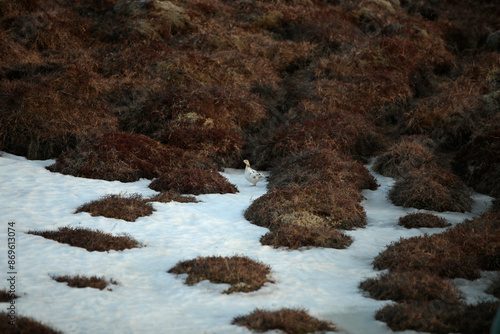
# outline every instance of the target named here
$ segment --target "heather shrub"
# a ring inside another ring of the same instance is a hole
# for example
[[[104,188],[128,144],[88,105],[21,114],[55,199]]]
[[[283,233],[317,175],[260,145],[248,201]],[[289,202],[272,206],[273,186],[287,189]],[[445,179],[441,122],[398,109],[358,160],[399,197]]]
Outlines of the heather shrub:
[[[69,287],[78,288],[84,288],[88,287],[97,289],[102,290],[108,287],[110,284],[117,285],[117,282],[112,279],[108,281],[103,277],[99,277],[95,276],[89,277],[77,275],[75,276],[68,276],[70,275],[60,276],[54,275],[50,277],[57,282],[66,283]],[[107,291],[112,291],[109,287]]]
[[[244,256],[233,256],[229,257],[215,256],[210,256],[206,257],[198,257],[192,260],[182,261],[168,271],[168,273],[177,274],[189,274],[185,282],[188,285],[193,285],[204,280],[208,280],[213,283],[222,283],[232,285],[229,289],[223,292],[229,294],[235,292],[251,292],[259,289],[267,282],[273,282],[268,278],[271,268],[259,261],[256,261]]]
[[[5,303],[9,302],[14,299],[15,299],[19,298],[15,295],[11,294],[8,290],[4,289],[0,290],[0,302]]]
[[[398,224],[407,228],[441,228],[451,226],[445,219],[440,217],[433,214],[421,212],[416,212],[418,213],[413,213],[399,218]]]
[[[266,332],[272,330],[279,330],[289,334],[301,334],[323,332],[336,330],[334,325],[328,322],[319,320],[309,315],[306,310],[298,308],[283,308],[275,311],[271,311],[262,309],[257,309],[245,316],[239,316],[233,319],[232,324],[246,327],[250,330],[258,332]]]
[[[101,199],[89,202],[80,206],[76,209],[75,213],[84,212],[89,212],[93,216],[102,216],[110,218],[122,219],[128,221],[134,221],[138,218],[152,214],[154,210],[151,204],[139,194],[134,194],[127,196],[120,194],[110,194],[102,197]]]
[[[194,196],[190,196],[182,195],[179,192],[171,190],[167,190],[169,191],[163,191],[156,195],[146,200],[149,202],[156,202],[167,203],[172,201],[184,203],[195,203],[199,202]]]
[[[37,235],[62,243],[68,244],[71,246],[84,248],[88,251],[97,251],[102,252],[112,250],[118,251],[133,248],[141,247],[142,245],[128,235],[116,236],[97,230],[96,231],[85,228],[80,228],[62,227],[55,231],[28,231],[29,234]]]
[[[179,193],[197,195],[201,194],[220,193],[235,193],[239,190],[224,177],[216,171],[211,169],[204,170],[200,169],[175,169],[171,171],[163,174],[149,185],[149,188],[158,191],[175,191]]]
[[[118,180],[124,182],[133,182],[142,178],[153,179],[168,171],[188,166],[204,167],[208,165],[203,159],[185,153],[181,149],[168,148],[156,141],[143,135],[122,133],[108,133],[96,139],[82,144],[58,157],[55,164],[47,168],[51,171],[81,177],[109,180]]]
[[[437,167],[423,167],[423,168],[411,170],[402,178],[398,179],[389,193],[389,197],[395,205],[442,212],[447,211],[463,212],[470,211],[472,203],[469,190],[465,184],[455,175],[445,169]]]
[[[48,326],[31,318],[22,316],[16,314],[15,325],[10,324],[10,318],[8,313],[2,311],[0,314],[0,332],[7,334],[29,333],[46,334],[61,334],[62,332],[55,330]]]
[[[391,300],[399,302],[410,301],[426,301],[439,300],[449,304],[455,304],[460,302],[461,296],[458,289],[448,280],[441,277],[435,274],[417,270],[412,271],[392,271],[381,275],[375,278],[368,279],[360,283],[360,289],[369,293],[370,297],[379,300]]]

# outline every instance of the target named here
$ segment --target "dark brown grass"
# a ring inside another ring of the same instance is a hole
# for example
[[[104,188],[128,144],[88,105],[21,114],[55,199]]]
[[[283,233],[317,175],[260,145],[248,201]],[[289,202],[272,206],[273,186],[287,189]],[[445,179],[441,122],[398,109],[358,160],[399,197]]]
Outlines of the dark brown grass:
[[[433,214],[421,212],[416,212],[418,213],[413,213],[399,218],[398,224],[407,228],[442,228],[447,227],[452,225],[443,218],[439,217]]]
[[[442,212],[446,211],[463,212],[470,211],[472,203],[469,190],[465,184],[455,175],[445,169],[437,167],[423,167],[409,172],[402,178],[397,180],[395,184],[389,193],[389,197],[395,205]]]
[[[431,166],[435,166],[436,162],[436,158],[433,153],[432,148],[422,144],[418,137],[409,137],[390,147],[388,151],[377,157],[373,166],[373,170],[385,176],[394,177],[400,177],[405,175],[410,171],[424,167]]]
[[[280,161],[280,163],[272,169],[268,181],[268,187],[272,189],[291,184],[304,185],[320,182],[328,184],[333,187],[351,187],[358,190],[367,189],[376,190],[377,184],[374,178],[365,167],[365,166],[346,155],[336,151],[328,150],[320,150],[318,151],[303,151],[292,155]]]
[[[108,194],[97,200],[79,206],[74,213],[87,212],[94,216],[103,216],[109,218],[123,219],[124,220],[133,222],[140,217],[151,215],[154,211],[153,206],[139,194],[132,194],[128,196],[120,194]]]
[[[14,293],[14,295],[7,290],[6,289],[2,289],[1,291],[0,289],[0,302],[8,302],[14,299],[18,298]]]
[[[498,250],[500,245],[499,213],[486,213],[472,220],[459,224],[451,229],[439,234],[414,237],[407,239],[402,239],[398,242],[389,245],[387,249],[379,254],[373,262],[375,268],[402,271],[409,271],[418,270],[425,271],[449,278],[459,277],[469,279],[476,279],[481,277],[480,270],[500,270],[500,258]]]
[[[209,169],[204,170],[200,169],[176,169],[163,174],[149,185],[149,188],[158,191],[175,191],[184,194],[191,194],[195,195],[217,193],[234,193],[238,192],[237,188],[215,170]]]
[[[148,202],[158,202],[165,203],[173,201],[177,202],[186,203],[195,203],[200,202],[193,196],[185,195],[181,195],[179,192],[170,190],[168,191],[163,191],[159,194],[147,199]]]
[[[31,318],[18,315],[16,315],[15,324],[14,326],[9,323],[10,319],[7,313],[2,311],[0,314],[0,332],[4,334],[27,334],[31,333],[42,334],[62,334],[62,332],[54,330],[48,326],[41,323]]]
[[[246,327],[251,330],[258,332],[266,332],[272,330],[280,330],[288,334],[322,333],[328,331],[336,331],[335,326],[331,323],[317,319],[309,315],[306,310],[298,308],[284,308],[276,311],[272,311],[261,309],[257,309],[248,315],[234,318],[232,324]]]
[[[215,256],[210,256],[206,257],[199,257],[195,259],[186,261],[182,261],[168,271],[168,273],[177,274],[189,274],[185,282],[188,285],[193,285],[204,280],[208,280],[213,283],[222,283],[232,285],[229,289],[223,292],[229,294],[235,292],[250,292],[258,290],[267,282],[273,282],[268,278],[271,268],[259,261],[256,261],[244,256],[233,256],[229,257]]]
[[[72,246],[84,248],[89,251],[97,251],[102,252],[112,250],[118,251],[128,249],[141,247],[142,245],[131,237],[126,235],[120,236],[115,236],[98,230],[96,231],[85,228],[80,228],[62,227],[55,231],[28,231],[29,234],[37,235],[62,243],[68,244]]]
[[[118,180],[124,182],[133,182],[143,178],[152,179],[170,170],[188,165],[201,166],[207,166],[203,159],[188,155],[180,149],[168,148],[162,144],[144,135],[121,133],[109,133],[90,142],[82,144],[60,156],[54,165],[47,167],[52,171],[75,176],[108,180]]]
[[[360,288],[369,293],[370,297],[379,300],[391,300],[399,302],[410,301],[430,301],[436,299],[448,304],[452,304],[459,303],[461,298],[459,290],[448,280],[432,273],[415,270],[407,272],[390,272],[377,277],[368,279],[360,283]]]
[[[109,286],[110,284],[117,285],[118,283],[112,279],[108,281],[103,277],[91,276],[93,277],[79,276],[81,275],[72,276],[67,275],[63,276],[51,276],[51,278],[58,282],[65,283],[70,287],[77,288],[84,288],[88,287],[103,290]],[[112,289],[107,289],[110,291]]]

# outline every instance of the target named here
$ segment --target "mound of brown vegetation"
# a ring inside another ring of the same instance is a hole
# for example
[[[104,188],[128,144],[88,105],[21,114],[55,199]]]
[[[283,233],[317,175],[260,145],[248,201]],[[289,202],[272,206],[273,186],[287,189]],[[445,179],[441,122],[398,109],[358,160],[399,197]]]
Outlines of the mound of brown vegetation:
[[[127,196],[120,194],[110,194],[102,197],[101,199],[89,202],[80,206],[76,209],[75,213],[84,212],[88,212],[93,216],[102,216],[110,218],[122,219],[128,221],[134,221],[140,217],[151,215],[154,210],[151,204],[139,194],[134,194]]]
[[[231,287],[223,293],[244,292],[251,292],[259,289],[267,282],[273,282],[268,278],[271,268],[262,263],[243,256],[233,256],[229,257],[213,256],[207,257],[199,257],[195,259],[186,261],[182,261],[168,271],[168,273],[179,274],[189,274],[185,282],[188,285],[193,285],[204,280],[208,280],[213,283],[222,283],[231,285]]]
[[[404,178],[398,179],[389,193],[389,197],[394,204],[399,206],[436,211],[441,212],[446,211],[463,212],[470,211],[472,203],[471,195],[467,186],[455,175],[445,169],[437,167],[427,167],[413,170],[407,173]]]
[[[360,283],[360,288],[369,293],[370,297],[379,300],[391,300],[399,302],[408,301],[423,301],[440,300],[448,304],[454,304],[459,303],[461,298],[459,291],[450,281],[432,273],[415,270],[416,271],[402,272],[399,271],[386,273],[375,278],[368,279]]]
[[[391,147],[384,153],[377,157],[373,165],[373,170],[385,176],[392,177],[400,177],[405,176],[410,171],[424,167],[436,166],[436,158],[433,152],[433,141],[425,137],[412,136],[403,139]]]
[[[26,333],[49,334],[61,334],[62,332],[54,330],[48,326],[41,323],[31,318],[18,315],[16,315],[15,322],[15,326],[10,323],[11,319],[6,312],[0,312],[0,332],[7,334],[22,334]]]
[[[28,231],[29,234],[37,235],[62,243],[68,244],[71,246],[84,248],[89,251],[97,251],[102,252],[112,250],[118,251],[133,248],[137,248],[142,246],[141,244],[129,236],[125,235],[121,236],[115,236],[98,230],[96,231],[90,229],[82,228],[61,227],[56,231]]]
[[[203,159],[196,159],[184,155],[182,150],[164,147],[164,145],[144,135],[121,133],[108,133],[95,140],[81,144],[74,149],[61,155],[54,165],[47,167],[52,171],[75,176],[108,180],[118,180],[124,182],[133,182],[142,178],[153,179],[170,170],[188,165],[206,166]]]
[[[421,212],[416,212],[418,213],[413,213],[399,218],[398,224],[407,228],[441,228],[451,226],[451,224],[447,222],[444,218],[439,217],[433,214]]]
[[[284,308],[279,310],[273,311],[257,309],[248,315],[234,318],[232,324],[246,327],[251,330],[258,332],[266,332],[272,330],[279,330],[289,334],[301,334],[322,332],[329,331],[336,331],[334,325],[328,322],[319,320],[309,315],[306,310],[300,309]]]
[[[164,191],[159,194],[147,199],[148,202],[156,202],[167,203],[172,201],[184,203],[195,203],[199,202],[194,196],[190,196],[182,195],[179,192],[170,190],[171,191]]]
[[[12,294],[13,293],[8,292],[8,290],[3,289],[1,290],[0,291],[0,302],[9,302],[14,299],[18,298],[17,296]]]
[[[464,180],[466,184],[473,187],[478,191],[482,193],[497,197],[500,197],[500,183],[493,180],[500,180],[500,155],[497,153],[500,152],[500,130],[493,130],[477,136],[472,140],[461,148],[454,161],[454,168],[458,175]]]
[[[162,175],[151,183],[149,187],[154,190],[159,191],[175,191],[184,194],[195,194],[193,195],[216,193],[235,193],[238,191],[236,187],[228,181],[228,180],[215,170],[209,169],[204,170],[200,169],[175,169]]]
[[[58,282],[65,283],[70,287],[79,288],[84,288],[88,287],[97,289],[102,290],[108,287],[110,284],[117,285],[118,283],[112,279],[108,281],[103,277],[91,276],[93,277],[79,276],[81,275],[71,276],[66,275],[64,276],[51,276],[51,278]],[[110,291],[112,289],[107,289]]]
[[[496,213],[487,213],[457,225],[453,228],[439,234],[420,236],[407,239],[403,239],[396,243],[391,244],[386,250],[378,255],[374,261],[374,267],[381,270],[386,269],[405,271],[420,270],[436,274],[443,277],[452,278],[459,277],[469,279],[476,279],[480,277],[480,270],[500,270],[500,257],[497,250],[500,245],[500,215]]]

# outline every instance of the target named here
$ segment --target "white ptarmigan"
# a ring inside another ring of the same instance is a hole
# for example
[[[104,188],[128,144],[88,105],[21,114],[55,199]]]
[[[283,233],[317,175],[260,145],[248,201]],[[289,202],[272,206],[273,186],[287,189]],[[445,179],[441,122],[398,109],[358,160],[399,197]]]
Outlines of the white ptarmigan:
[[[253,186],[256,186],[257,183],[265,178],[263,174],[251,168],[248,160],[246,160],[242,161],[246,164],[245,175],[246,180],[253,184]]]

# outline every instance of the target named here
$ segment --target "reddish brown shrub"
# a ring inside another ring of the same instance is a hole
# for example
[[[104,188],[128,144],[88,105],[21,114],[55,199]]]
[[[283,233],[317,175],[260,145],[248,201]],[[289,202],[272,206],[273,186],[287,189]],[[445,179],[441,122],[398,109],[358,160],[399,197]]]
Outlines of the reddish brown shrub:
[[[0,332],[7,334],[33,333],[42,334],[62,334],[62,332],[54,330],[48,326],[41,323],[31,318],[18,315],[16,315],[15,322],[15,326],[10,323],[11,319],[9,315],[5,312],[0,312]]]
[[[429,213],[418,212],[414,213],[399,218],[398,224],[407,228],[441,228],[451,226],[445,219]]]
[[[192,194],[196,195],[214,193],[235,193],[239,190],[224,177],[214,170],[188,169],[176,169],[161,175],[148,186],[155,191],[168,191],[172,190],[184,194]]]
[[[333,188],[323,184],[313,184],[315,185],[301,186],[293,184],[269,191],[268,193],[255,200],[245,212],[245,217],[254,224],[272,229],[279,226],[284,222],[306,219],[316,224],[320,223],[334,227],[347,229],[351,229],[355,227],[363,227],[366,223],[366,215],[360,204],[361,196],[357,191],[350,188]]]
[[[0,291],[0,302],[9,302],[14,299],[15,299],[19,298],[14,294],[10,293],[8,290],[3,289],[1,290]]]
[[[232,324],[246,327],[251,330],[258,332],[266,332],[272,330],[279,330],[289,334],[301,334],[331,331],[336,331],[335,326],[329,322],[319,320],[311,316],[303,309],[296,309],[284,308],[276,311],[270,311],[261,309],[257,309],[248,315],[234,318]]]
[[[79,276],[81,275],[71,276],[66,275],[64,276],[51,276],[51,278],[58,282],[67,283],[68,287],[80,288],[84,288],[88,287],[97,289],[102,290],[106,288],[111,284],[117,285],[117,282],[112,279],[108,281],[103,277],[91,276],[93,277]],[[107,289],[110,291],[112,289]]]
[[[380,174],[391,177],[400,177],[415,169],[423,167],[435,166],[436,162],[436,158],[433,153],[431,148],[427,145],[425,145],[425,138],[419,137],[409,137],[402,140],[388,149],[389,150],[377,157],[373,165],[373,169]],[[433,142],[429,139],[430,143]]]
[[[480,192],[494,196],[500,196],[500,187],[499,182],[492,181],[500,179],[500,155],[497,153],[500,152],[500,130],[493,130],[477,136],[466,145],[462,147],[455,158],[454,165],[454,169],[457,173],[465,182],[468,185]]]
[[[72,246],[84,248],[89,251],[98,251],[102,252],[112,250],[120,251],[125,249],[136,248],[143,246],[141,244],[129,236],[125,235],[121,236],[115,236],[98,230],[96,231],[84,228],[78,228],[62,227],[55,231],[28,231],[29,234],[37,235],[62,243],[68,244]]]
[[[458,289],[448,280],[434,274],[416,270],[418,271],[401,272],[399,271],[386,273],[375,278],[368,279],[360,283],[360,288],[369,293],[370,297],[379,300],[391,300],[399,302],[408,301],[430,301],[436,299],[448,304],[455,304],[460,302],[460,294]]]
[[[89,212],[93,216],[102,216],[110,218],[122,219],[129,221],[134,221],[140,217],[151,215],[154,210],[151,204],[139,194],[133,194],[127,197],[121,194],[116,195],[114,194],[110,194],[102,197],[101,199],[89,202],[80,206],[76,209],[75,213],[84,212]]]
[[[108,133],[93,141],[81,144],[74,149],[60,156],[54,165],[47,168],[52,171],[81,177],[96,178],[108,180],[118,180],[124,182],[132,182],[144,178],[152,179],[166,172],[176,168],[184,167],[188,165],[195,166],[207,165],[203,159],[196,160],[193,156],[185,155],[180,149],[168,148],[158,142],[143,135],[120,133]]]
[[[253,260],[247,257],[239,256],[226,257],[216,256],[200,257],[195,259],[186,261],[182,261],[168,271],[168,273],[179,274],[188,274],[186,281],[186,285],[193,285],[204,280],[208,280],[213,283],[224,283],[232,286],[223,293],[244,292],[251,292],[259,289],[267,282],[273,282],[266,277],[270,274],[271,268],[261,262]]]
[[[171,190],[167,191],[164,191],[159,194],[147,199],[148,202],[158,202],[165,203],[173,201],[184,203],[195,203],[200,202],[193,196],[186,196],[182,195],[178,192],[176,191]]]
[[[292,155],[284,159],[276,166],[271,171],[268,186],[270,188],[278,188],[282,186],[291,184],[304,185],[312,183],[326,183],[334,187],[351,187],[358,190],[367,189],[373,190],[377,188],[377,184],[375,179],[361,163],[353,161],[349,156],[335,151],[325,150],[319,150],[317,151],[302,151]]]
[[[457,176],[444,169],[436,167],[423,167],[423,168],[411,170],[402,178],[397,180],[395,184],[389,193],[389,197],[395,205],[442,212],[447,211],[463,212],[470,211],[472,203],[469,190]]]

